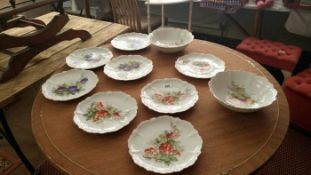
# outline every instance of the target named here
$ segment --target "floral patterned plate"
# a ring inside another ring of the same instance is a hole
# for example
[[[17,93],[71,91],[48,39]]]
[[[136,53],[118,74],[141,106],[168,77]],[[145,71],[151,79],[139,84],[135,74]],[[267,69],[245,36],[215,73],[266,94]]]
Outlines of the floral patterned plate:
[[[210,78],[214,76],[219,72],[221,72],[225,70],[225,63],[219,58],[211,54],[195,53],[190,53],[192,54],[185,55],[177,59],[175,63],[175,68],[181,73],[187,76],[197,78]]]
[[[191,84],[185,81],[175,78],[169,78],[167,79],[161,79],[155,80],[144,87],[141,91],[141,98],[144,105],[153,110],[162,113],[174,113],[181,112],[185,111],[194,106],[198,99],[198,93],[195,87]]]
[[[113,47],[120,50],[129,51],[135,51],[143,49],[149,46],[150,45],[150,41],[148,37],[149,36],[145,34],[132,32],[133,33],[127,33],[119,35],[112,40],[111,43]]]
[[[136,100],[132,97],[122,92],[116,91],[110,92],[101,92],[97,93],[92,96],[87,98],[78,104],[74,113],[74,123],[80,128],[85,131],[89,133],[96,133],[100,134],[112,132],[116,131],[122,128],[130,123],[136,116],[138,107]]]
[[[137,128],[131,134],[128,141],[129,152],[134,162],[148,171],[164,174],[169,173],[178,172],[194,164],[201,152],[203,142],[197,130],[187,121],[169,116],[160,116],[143,122],[139,124]]]
[[[67,71],[66,71],[52,75],[42,86],[42,92],[44,96],[48,99],[56,101],[66,101],[78,98],[88,93],[95,88],[97,83],[98,83],[98,78],[94,72],[87,70],[76,69],[72,69]]]
[[[104,73],[109,77],[113,79],[126,81],[131,80],[133,80],[141,78],[147,75],[151,72],[153,68],[153,64],[152,61],[146,58],[139,55],[123,55],[113,59],[113,60],[108,63],[107,64],[104,68]]]
[[[87,48],[79,49],[73,52],[68,56],[66,58],[66,62],[69,67],[83,69],[91,69],[99,67],[104,65],[109,61],[110,61],[113,56],[112,52],[109,49],[105,48],[98,47],[94,47],[92,48]]]
[[[219,103],[232,110],[240,112],[251,112],[259,110],[272,104],[276,100],[277,92],[271,83],[264,77],[256,75],[253,73],[242,71],[226,71],[219,73],[209,81],[209,86],[210,90],[213,95],[219,102]]]

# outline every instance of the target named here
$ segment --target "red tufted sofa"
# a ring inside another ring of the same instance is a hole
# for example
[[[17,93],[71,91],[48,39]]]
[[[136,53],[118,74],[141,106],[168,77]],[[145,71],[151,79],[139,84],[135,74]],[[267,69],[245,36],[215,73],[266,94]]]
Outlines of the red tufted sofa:
[[[266,40],[261,40],[254,37],[249,37],[245,39],[235,48],[238,50],[252,58],[258,62],[262,64],[270,66],[279,69],[287,70],[291,72],[293,71],[299,59],[302,52],[302,49],[296,46],[290,45],[286,45],[282,43],[278,42],[274,42]]]
[[[289,106],[290,108],[291,122],[295,125],[304,129],[308,131],[311,131],[311,81],[311,65],[309,68],[294,76],[285,81],[283,88],[288,100]]]

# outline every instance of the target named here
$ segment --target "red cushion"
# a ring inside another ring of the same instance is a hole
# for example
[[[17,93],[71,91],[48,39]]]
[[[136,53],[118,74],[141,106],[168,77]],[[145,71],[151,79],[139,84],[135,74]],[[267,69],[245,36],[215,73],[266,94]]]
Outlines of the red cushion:
[[[300,127],[308,131],[311,131],[311,117],[310,112],[311,102],[311,98],[307,98],[307,97],[300,94],[294,91],[286,86],[284,86],[284,91],[286,95],[288,101],[290,112],[290,116],[291,122]]]
[[[311,67],[302,72],[288,79],[285,83],[285,87],[286,87],[297,93],[298,93],[306,97],[307,98],[311,98]],[[311,108],[311,103],[310,106]]]
[[[293,71],[300,57],[302,50],[302,49],[296,46],[288,45],[278,42],[273,42],[266,40],[260,40],[256,38],[252,37],[249,37],[245,39],[235,48],[240,51],[259,62],[259,63],[267,65],[273,67],[290,71]]]

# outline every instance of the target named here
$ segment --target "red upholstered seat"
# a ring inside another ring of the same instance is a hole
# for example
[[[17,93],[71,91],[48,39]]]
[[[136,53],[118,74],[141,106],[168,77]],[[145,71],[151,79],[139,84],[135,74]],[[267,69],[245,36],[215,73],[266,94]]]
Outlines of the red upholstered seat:
[[[285,82],[285,86],[290,89],[308,98],[311,98],[311,68],[309,68],[298,74],[297,75],[290,78]],[[311,108],[311,103],[310,106]]]
[[[296,75],[292,77],[287,80],[286,81],[284,85],[284,91],[287,97],[290,109],[291,121],[295,124],[305,129],[306,130],[311,131],[311,77],[311,67]]]
[[[278,42],[274,42],[266,40],[260,40],[256,38],[253,37],[249,37],[245,39],[238,45],[236,49],[240,51],[262,64],[270,66],[275,68],[287,70],[291,72],[292,72],[296,65],[300,57],[302,50],[302,49],[296,46],[288,45]]]

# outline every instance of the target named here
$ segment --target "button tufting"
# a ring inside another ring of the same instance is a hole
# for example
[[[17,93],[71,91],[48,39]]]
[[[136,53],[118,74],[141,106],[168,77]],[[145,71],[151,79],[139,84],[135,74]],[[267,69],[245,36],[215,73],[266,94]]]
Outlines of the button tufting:
[[[293,70],[297,63],[301,54],[301,48],[294,46],[289,46],[279,42],[273,42],[265,40],[260,40],[256,38],[250,37],[249,37],[245,39],[237,46],[237,49],[260,63],[266,65],[280,69],[291,71]]]
[[[278,49],[278,54],[282,55],[286,54],[286,51],[282,49],[280,49],[279,51]]]

